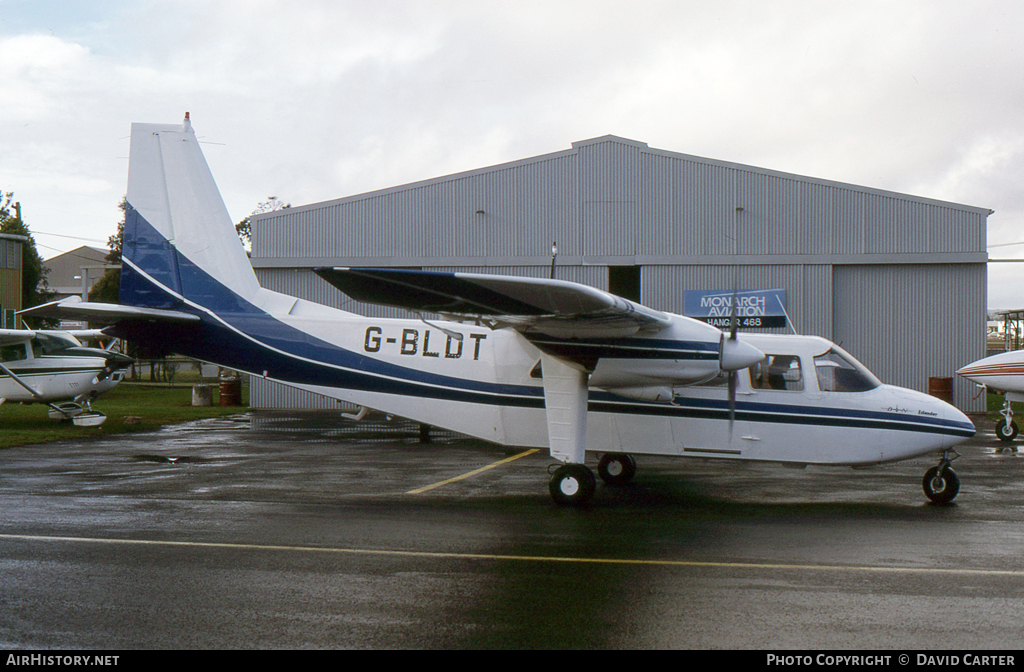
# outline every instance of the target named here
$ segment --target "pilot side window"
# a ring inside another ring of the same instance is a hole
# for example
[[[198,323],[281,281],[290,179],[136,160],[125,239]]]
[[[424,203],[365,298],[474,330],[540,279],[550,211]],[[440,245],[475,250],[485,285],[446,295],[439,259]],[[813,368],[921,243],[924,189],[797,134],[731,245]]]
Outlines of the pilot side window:
[[[861,392],[873,389],[881,383],[869,372],[833,349],[814,358],[815,369],[819,388],[823,392]]]
[[[23,360],[27,358],[25,344],[16,344],[0,347],[0,361],[5,362]]]
[[[802,391],[804,387],[799,357],[792,355],[769,355],[750,368],[751,388],[757,390],[769,390]]]

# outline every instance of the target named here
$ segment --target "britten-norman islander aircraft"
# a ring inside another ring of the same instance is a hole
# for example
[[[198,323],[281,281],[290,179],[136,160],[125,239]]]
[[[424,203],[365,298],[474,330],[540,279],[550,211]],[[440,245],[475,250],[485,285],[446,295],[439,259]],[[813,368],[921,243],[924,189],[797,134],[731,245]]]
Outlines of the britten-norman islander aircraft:
[[[601,454],[597,472],[606,483],[626,483],[635,473],[634,454],[710,457],[806,465],[874,465],[938,452],[941,460],[925,475],[924,490],[933,501],[947,502],[957,495],[959,480],[949,465],[956,456],[953,446],[974,435],[975,427],[958,409],[923,393],[885,385],[837,345],[818,337],[736,334],[734,319],[729,333],[690,318],[659,311],[587,286],[560,280],[376,269],[317,268],[320,275],[356,299],[400,306],[426,315],[419,320],[369,318],[260,288],[186,116],[183,125],[132,124],[120,305],[79,303],[75,298],[25,312],[107,319],[107,332],[302,389],[506,445],[545,447],[560,465],[550,478],[550,494],[559,504],[582,505],[593,497],[597,480],[585,462],[586,452]]]
[[[77,425],[91,426],[102,424],[106,416],[91,409],[91,401],[118,384],[132,361],[129,357],[97,348],[84,347],[72,332],[63,331],[14,329],[0,329],[0,405],[6,402],[41,403],[50,407],[50,418],[74,421]]]
[[[984,389],[989,389],[995,392],[1003,392],[1005,397],[1004,407],[1000,412],[1002,419],[995,424],[995,433],[998,438],[1007,443],[1011,442],[1018,436],[1018,428],[1013,418],[1012,402],[1024,402],[1024,351],[1018,350],[990,356],[967,365],[958,370],[958,374],[978,384]]]

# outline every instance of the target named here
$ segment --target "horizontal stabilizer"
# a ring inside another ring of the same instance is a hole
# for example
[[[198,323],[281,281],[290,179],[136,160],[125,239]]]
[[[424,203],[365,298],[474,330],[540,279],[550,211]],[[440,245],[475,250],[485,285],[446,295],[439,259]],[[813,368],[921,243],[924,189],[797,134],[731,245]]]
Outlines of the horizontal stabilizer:
[[[75,296],[19,311],[18,314],[24,317],[41,317],[87,321],[92,323],[111,324],[126,320],[138,320],[168,322],[199,322],[200,318],[194,314],[162,309],[146,308],[104,303],[83,302],[80,297]]]
[[[315,268],[314,272],[355,300],[416,311],[494,319],[499,325],[552,333],[634,333],[641,330],[659,330],[672,324],[668,315],[598,289],[573,282],[551,279],[391,269]]]

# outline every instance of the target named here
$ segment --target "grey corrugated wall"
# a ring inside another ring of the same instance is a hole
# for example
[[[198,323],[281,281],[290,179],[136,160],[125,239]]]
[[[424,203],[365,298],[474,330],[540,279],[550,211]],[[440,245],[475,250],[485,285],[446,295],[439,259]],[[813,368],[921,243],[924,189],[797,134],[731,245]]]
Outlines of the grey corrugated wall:
[[[983,332],[986,321],[985,304],[972,298],[986,295],[987,273],[984,265],[949,265],[836,266],[833,286],[835,310],[833,339],[856,356],[885,382],[926,391],[930,377],[953,377],[955,404],[964,409],[984,410],[984,397],[975,400],[976,385],[952,374],[956,369],[985,356],[985,339],[976,335],[979,330]]]

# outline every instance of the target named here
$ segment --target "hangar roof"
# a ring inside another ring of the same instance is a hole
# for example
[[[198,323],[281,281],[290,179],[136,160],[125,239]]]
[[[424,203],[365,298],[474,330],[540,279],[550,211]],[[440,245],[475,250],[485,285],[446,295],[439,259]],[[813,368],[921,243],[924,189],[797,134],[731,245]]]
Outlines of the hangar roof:
[[[840,187],[912,201],[934,204],[978,213],[986,216],[993,213],[992,209],[912,195],[904,193],[802,175],[666,150],[651,148],[648,143],[609,134],[588,139],[572,142],[569,150],[563,150],[479,168],[467,170],[371,191],[290,208],[291,213],[364,199],[452,180],[534,163],[544,162],[556,158],[573,154],[582,148],[609,143],[635,148],[643,152],[708,165],[779,177],[808,183]],[[266,218],[281,214],[279,211],[255,215],[253,220]]]

